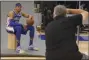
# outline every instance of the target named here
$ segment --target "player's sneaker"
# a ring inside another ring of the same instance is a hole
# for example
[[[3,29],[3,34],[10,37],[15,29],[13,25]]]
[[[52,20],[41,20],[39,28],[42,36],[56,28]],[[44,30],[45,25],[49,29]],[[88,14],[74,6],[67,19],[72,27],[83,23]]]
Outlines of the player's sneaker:
[[[23,50],[22,50],[20,46],[16,48],[16,52],[20,54],[22,54],[27,53]]]
[[[28,50],[32,50],[36,51],[40,50],[38,48],[33,46],[29,46],[28,49]]]

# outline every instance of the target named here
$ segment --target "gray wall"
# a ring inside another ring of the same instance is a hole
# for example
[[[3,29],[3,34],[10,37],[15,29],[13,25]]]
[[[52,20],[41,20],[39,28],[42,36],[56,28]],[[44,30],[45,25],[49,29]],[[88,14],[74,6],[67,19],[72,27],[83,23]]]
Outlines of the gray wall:
[[[7,19],[7,15],[9,11],[13,10],[14,7],[15,7],[15,5],[17,2],[10,2],[8,1],[8,2],[1,2],[1,48],[3,49],[1,51],[7,49],[7,42],[9,41],[7,40],[7,33],[5,29],[5,26],[6,26],[6,19]],[[21,2],[21,1],[19,3],[21,3],[23,7],[23,10],[22,11],[24,11],[25,13],[28,13],[28,14],[34,15],[33,8],[34,8],[34,2],[30,1],[29,2]],[[21,44],[24,47],[24,44],[25,44],[25,48],[27,48],[28,47],[28,43],[30,43],[28,42],[29,41],[29,35],[28,34],[25,36],[22,35],[21,41],[22,43]],[[21,18],[20,23],[25,23],[25,19],[24,18]],[[25,42],[25,43],[24,43]]]

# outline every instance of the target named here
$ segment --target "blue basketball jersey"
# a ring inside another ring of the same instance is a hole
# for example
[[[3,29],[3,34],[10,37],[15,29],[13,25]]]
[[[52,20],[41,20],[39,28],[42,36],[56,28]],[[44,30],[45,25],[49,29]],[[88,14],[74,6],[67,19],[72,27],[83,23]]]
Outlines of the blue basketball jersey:
[[[14,13],[13,22],[14,22],[20,23],[19,22],[19,21],[22,15],[21,12],[17,14],[14,10],[13,13]],[[14,28],[9,25],[12,23],[12,21],[11,23],[8,15],[7,20],[6,26],[7,24],[6,29],[8,31],[13,31],[14,33]]]
[[[21,12],[17,14],[16,14],[15,10],[14,12],[13,10],[14,14],[13,20],[19,22],[20,19],[22,15],[21,16]]]
[[[19,21],[22,15],[21,12],[17,14],[14,10],[13,13],[14,13],[13,22],[18,22],[19,24]],[[9,16],[7,19],[7,26],[9,26],[10,22]]]

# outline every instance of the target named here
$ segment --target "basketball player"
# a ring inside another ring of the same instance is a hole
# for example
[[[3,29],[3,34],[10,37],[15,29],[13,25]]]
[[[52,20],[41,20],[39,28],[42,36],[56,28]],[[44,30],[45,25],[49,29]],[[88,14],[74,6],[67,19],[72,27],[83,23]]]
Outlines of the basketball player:
[[[21,35],[22,34],[26,35],[27,31],[30,30],[29,34],[30,40],[28,49],[31,50],[38,50],[38,48],[34,47],[33,44],[34,33],[35,29],[34,31],[34,26],[31,26],[20,24],[19,21],[21,17],[22,16],[26,18],[30,19],[33,17],[31,15],[23,13],[24,12],[21,12],[22,5],[20,3],[16,3],[15,8],[14,10],[9,12],[8,14],[7,21],[7,25],[6,29],[8,33],[14,33],[16,35],[17,45],[16,52],[20,52],[23,51],[20,45],[20,41]]]

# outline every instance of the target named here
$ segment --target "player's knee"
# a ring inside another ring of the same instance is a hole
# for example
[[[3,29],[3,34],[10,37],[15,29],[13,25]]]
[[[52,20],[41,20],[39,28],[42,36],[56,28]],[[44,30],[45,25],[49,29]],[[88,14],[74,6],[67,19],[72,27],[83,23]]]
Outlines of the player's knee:
[[[20,26],[16,26],[15,29],[21,31],[22,29],[22,27]]]
[[[32,31],[34,31],[34,26],[31,26]]]
[[[29,30],[32,31],[34,31],[34,26],[29,26]]]

